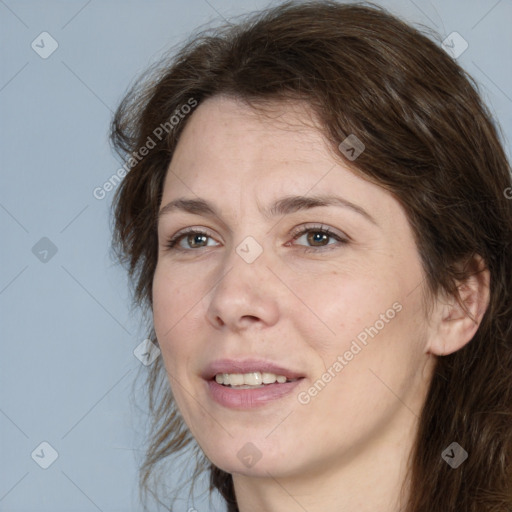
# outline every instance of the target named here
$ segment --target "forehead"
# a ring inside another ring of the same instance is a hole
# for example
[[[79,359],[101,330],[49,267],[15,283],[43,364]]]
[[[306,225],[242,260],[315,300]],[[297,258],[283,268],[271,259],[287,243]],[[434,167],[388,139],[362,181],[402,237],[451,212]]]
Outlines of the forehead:
[[[167,173],[163,192],[162,205],[179,197],[200,197],[231,211],[242,211],[252,202],[263,208],[279,198],[291,195],[320,195],[339,194],[370,212],[377,206],[382,210],[375,215],[398,213],[395,199],[382,188],[363,179],[345,164],[341,158],[335,158],[315,116],[305,103],[291,102],[266,104],[263,113],[234,98],[218,96],[206,100],[198,106],[189,119],[181,135]]]
[[[264,106],[264,110],[257,110],[237,99],[221,96],[216,96],[201,103],[191,116],[181,135],[171,163],[171,168],[185,166],[192,170],[195,166],[203,168],[206,159],[209,166],[214,166],[219,170],[232,163],[247,164],[252,161],[289,163],[311,162],[328,153],[329,149],[312,112],[305,103],[273,103]]]

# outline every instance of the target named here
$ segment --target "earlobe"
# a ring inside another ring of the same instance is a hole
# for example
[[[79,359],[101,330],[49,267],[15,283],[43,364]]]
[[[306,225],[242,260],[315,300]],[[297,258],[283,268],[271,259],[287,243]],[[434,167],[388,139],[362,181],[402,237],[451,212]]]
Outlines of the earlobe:
[[[457,351],[469,343],[476,333],[489,304],[490,296],[490,273],[481,257],[477,255],[473,260],[471,267],[471,273],[467,279],[458,285],[459,301],[453,296],[446,302],[439,301],[433,319],[434,330],[430,339],[428,352],[437,355],[447,355]]]

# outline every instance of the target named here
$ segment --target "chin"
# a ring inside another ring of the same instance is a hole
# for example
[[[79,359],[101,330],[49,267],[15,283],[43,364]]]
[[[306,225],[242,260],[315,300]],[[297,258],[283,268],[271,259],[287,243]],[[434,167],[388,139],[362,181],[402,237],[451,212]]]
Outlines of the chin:
[[[296,472],[297,463],[299,462],[295,456],[292,457],[293,452],[297,453],[298,447],[294,449],[290,448],[290,453],[277,452],[275,444],[273,447],[268,441],[266,445],[257,441],[253,442],[245,440],[238,440],[235,438],[230,438],[226,446],[222,447],[218,445],[208,452],[207,458],[218,468],[228,473],[234,473],[257,477],[268,477],[269,475],[283,477],[288,476]],[[289,461],[293,459],[293,467]]]

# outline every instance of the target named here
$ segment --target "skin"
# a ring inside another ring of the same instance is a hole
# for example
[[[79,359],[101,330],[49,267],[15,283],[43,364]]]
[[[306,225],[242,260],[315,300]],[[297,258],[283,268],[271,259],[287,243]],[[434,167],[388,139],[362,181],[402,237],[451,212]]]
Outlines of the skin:
[[[438,298],[428,319],[423,298],[425,287],[424,274],[405,211],[387,191],[359,177],[331,152],[305,104],[275,104],[272,117],[263,117],[241,102],[218,95],[200,104],[187,122],[166,175],[161,206],[178,197],[203,198],[214,204],[220,215],[212,217],[176,211],[162,215],[158,223],[159,255],[153,283],[153,320],[172,391],[183,418],[206,456],[218,467],[232,474],[241,512],[303,511],[398,512],[401,485],[407,482],[407,461],[437,355],[456,351],[471,339],[486,308],[488,277],[485,273],[466,284],[465,296],[477,322],[468,319],[449,297]],[[225,357],[263,357],[302,372],[305,377],[293,393],[256,409],[242,411],[225,408],[210,399],[201,373],[208,362]],[[335,193],[359,206],[375,219],[376,224],[351,209],[334,206],[320,207],[266,219],[258,210],[285,195],[310,195]],[[307,404],[299,403],[297,394],[306,392],[350,348],[357,335],[377,322],[397,302],[402,308],[367,343]],[[235,250],[248,235],[255,239],[264,252],[249,264]],[[182,237],[179,251],[166,248],[169,237],[191,226],[207,231],[208,238]],[[236,454],[249,441],[261,452],[261,459],[249,469]],[[331,237],[322,239],[315,229],[321,223],[349,242],[343,244]],[[313,231],[294,238],[293,229],[313,225]]]

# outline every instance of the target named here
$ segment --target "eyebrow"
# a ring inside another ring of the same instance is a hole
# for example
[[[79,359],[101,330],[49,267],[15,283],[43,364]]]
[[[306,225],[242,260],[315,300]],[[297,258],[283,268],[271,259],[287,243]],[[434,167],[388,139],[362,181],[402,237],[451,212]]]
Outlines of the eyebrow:
[[[263,210],[260,208],[261,213],[268,219],[281,215],[285,215],[318,207],[335,206],[349,209],[359,214],[378,227],[378,222],[365,210],[361,207],[341,197],[332,195],[314,195],[312,196],[286,196],[279,199],[272,204],[269,209]],[[171,212],[179,210],[192,214],[215,217],[220,217],[214,205],[203,199],[199,198],[188,198],[182,197],[171,201],[161,208],[158,214],[158,221],[163,216]]]

